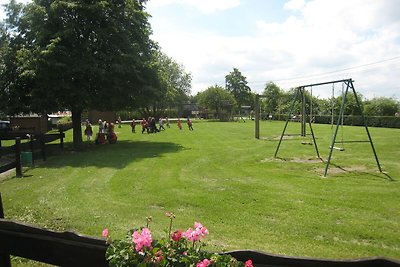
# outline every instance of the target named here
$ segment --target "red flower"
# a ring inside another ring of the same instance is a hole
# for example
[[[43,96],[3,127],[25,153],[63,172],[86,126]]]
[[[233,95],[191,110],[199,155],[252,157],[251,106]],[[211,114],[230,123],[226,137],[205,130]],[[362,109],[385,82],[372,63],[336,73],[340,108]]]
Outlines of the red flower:
[[[252,260],[247,260],[245,263],[245,267],[253,267],[252,262]]]
[[[182,232],[179,230],[176,231],[171,234],[171,239],[176,242],[180,240],[182,236]]]

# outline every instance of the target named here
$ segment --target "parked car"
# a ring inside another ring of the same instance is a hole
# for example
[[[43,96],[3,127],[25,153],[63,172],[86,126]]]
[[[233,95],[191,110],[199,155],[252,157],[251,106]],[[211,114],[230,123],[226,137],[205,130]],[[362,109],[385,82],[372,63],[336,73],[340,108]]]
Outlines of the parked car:
[[[4,121],[0,120],[0,131],[7,131],[11,130],[10,126],[10,122],[8,121]]]

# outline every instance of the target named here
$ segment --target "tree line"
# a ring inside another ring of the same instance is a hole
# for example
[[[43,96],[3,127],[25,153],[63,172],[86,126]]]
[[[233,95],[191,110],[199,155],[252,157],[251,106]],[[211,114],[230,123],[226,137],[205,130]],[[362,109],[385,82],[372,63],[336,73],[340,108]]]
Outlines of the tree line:
[[[226,88],[218,85],[211,86],[204,91],[199,93],[195,97],[195,101],[204,109],[215,114],[215,118],[226,119],[227,114],[238,114],[243,106],[249,107],[254,111],[255,95],[247,84],[247,78],[236,68],[225,77]],[[362,101],[363,97],[361,93],[357,92],[357,96],[362,109],[358,108],[356,100],[352,92],[349,91],[346,98],[346,103],[344,113],[346,115],[361,115],[361,111],[365,116],[394,116],[400,112],[400,102],[394,98],[380,97]],[[290,110],[295,94],[295,88],[285,91],[273,82],[267,82],[263,91],[260,105],[262,114],[287,114]],[[307,105],[307,109],[310,114],[321,116],[337,115],[339,114],[343,96],[340,95],[326,99],[322,99],[312,95],[309,91],[305,93]],[[301,102],[298,98],[293,113],[296,114],[301,114]]]
[[[6,18],[0,25],[0,112],[10,116],[23,113],[46,114],[63,110],[70,110],[72,114],[74,147],[79,148],[82,143],[81,116],[84,111],[94,109],[102,111],[111,110],[140,110],[144,116],[149,114],[156,115],[168,106],[182,106],[187,100],[190,94],[192,76],[183,67],[163,52],[156,42],[150,39],[151,27],[148,21],[149,15],[145,9],[146,0],[89,0],[85,1],[37,0],[25,5],[12,0],[5,6]]]
[[[79,148],[82,143],[81,116],[85,111],[93,109],[104,111],[135,110],[144,116],[161,116],[168,109],[182,110],[185,104],[192,102],[197,103],[200,108],[222,119],[239,112],[244,105],[253,111],[256,92],[251,91],[245,76],[236,67],[225,76],[225,86],[214,85],[192,97],[191,92],[192,75],[180,64],[164,53],[157,43],[151,39],[152,30],[148,20],[150,16],[146,11],[146,0],[88,0],[84,1],[38,0],[25,4],[11,0],[5,5],[6,17],[0,24],[0,112],[9,116],[24,113],[48,114],[62,110],[68,110],[72,112],[74,148]],[[262,111],[269,114],[286,113],[290,104],[294,90],[285,91],[270,81],[265,86],[263,94],[267,96],[262,101]],[[363,108],[365,115],[392,116],[399,111],[399,101],[389,98],[377,98],[364,102]],[[338,106],[341,101],[340,96],[334,99],[321,99],[308,95],[313,101],[313,114],[329,114],[333,111],[338,113]],[[358,115],[354,100],[350,96],[347,102],[345,114]]]

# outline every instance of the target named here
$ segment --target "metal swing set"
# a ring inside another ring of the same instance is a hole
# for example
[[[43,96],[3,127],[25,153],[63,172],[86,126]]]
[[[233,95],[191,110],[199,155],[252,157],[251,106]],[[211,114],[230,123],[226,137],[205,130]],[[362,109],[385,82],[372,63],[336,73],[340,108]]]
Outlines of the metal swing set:
[[[277,146],[274,157],[277,158],[278,152],[284,136],[296,103],[299,101],[299,95],[301,100],[301,131],[300,135],[303,137],[307,137],[306,128],[307,122],[310,129],[310,134],[312,137],[317,157],[323,161],[319,153],[312,125],[313,116],[312,111],[312,87],[324,85],[332,84],[332,102],[334,97],[334,85],[337,83],[342,83],[342,101],[339,114],[336,122],[336,126],[334,129],[334,105],[332,104],[332,110],[331,127],[333,131],[331,143],[329,150],[329,154],[327,158],[323,176],[326,177],[332,157],[333,150],[337,150],[344,151],[343,143],[356,143],[369,142],[371,146],[379,171],[382,173],[382,171],[376,151],[368,128],[366,119],[362,111],[362,109],[354,87],[352,79],[345,79],[341,80],[338,80],[327,82],[304,85],[296,88],[295,93],[288,116]],[[347,141],[343,140],[343,129],[344,111],[346,103],[346,99],[350,89],[353,92],[358,109],[359,108],[364,126],[369,140],[349,140]],[[306,88],[310,88],[311,94],[310,109],[308,113],[306,106]],[[340,127],[342,128],[342,140],[337,141],[338,132]],[[341,143],[342,147],[334,146],[338,143]]]

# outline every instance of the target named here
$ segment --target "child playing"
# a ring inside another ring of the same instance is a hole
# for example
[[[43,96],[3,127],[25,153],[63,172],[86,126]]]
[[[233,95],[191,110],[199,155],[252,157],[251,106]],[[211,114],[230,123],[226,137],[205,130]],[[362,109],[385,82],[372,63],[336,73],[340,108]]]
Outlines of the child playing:
[[[92,138],[93,131],[92,126],[89,121],[88,123],[87,121],[86,125],[86,129],[85,127],[84,133],[87,137],[87,140],[91,140]]]
[[[132,121],[130,125],[131,125],[132,134],[133,133],[135,133],[136,122],[135,119],[132,119]]]
[[[188,116],[187,120],[187,124],[190,131],[191,129],[193,131],[194,130],[192,124],[192,122]]]
[[[147,129],[147,125],[148,127],[146,119],[144,118],[143,117],[141,122],[142,130],[142,135]]]
[[[181,131],[182,129],[182,124],[180,119],[178,119],[177,124],[178,127]]]
[[[163,126],[163,119],[161,116],[159,119],[159,131],[161,131],[161,129],[165,130],[165,128]]]

